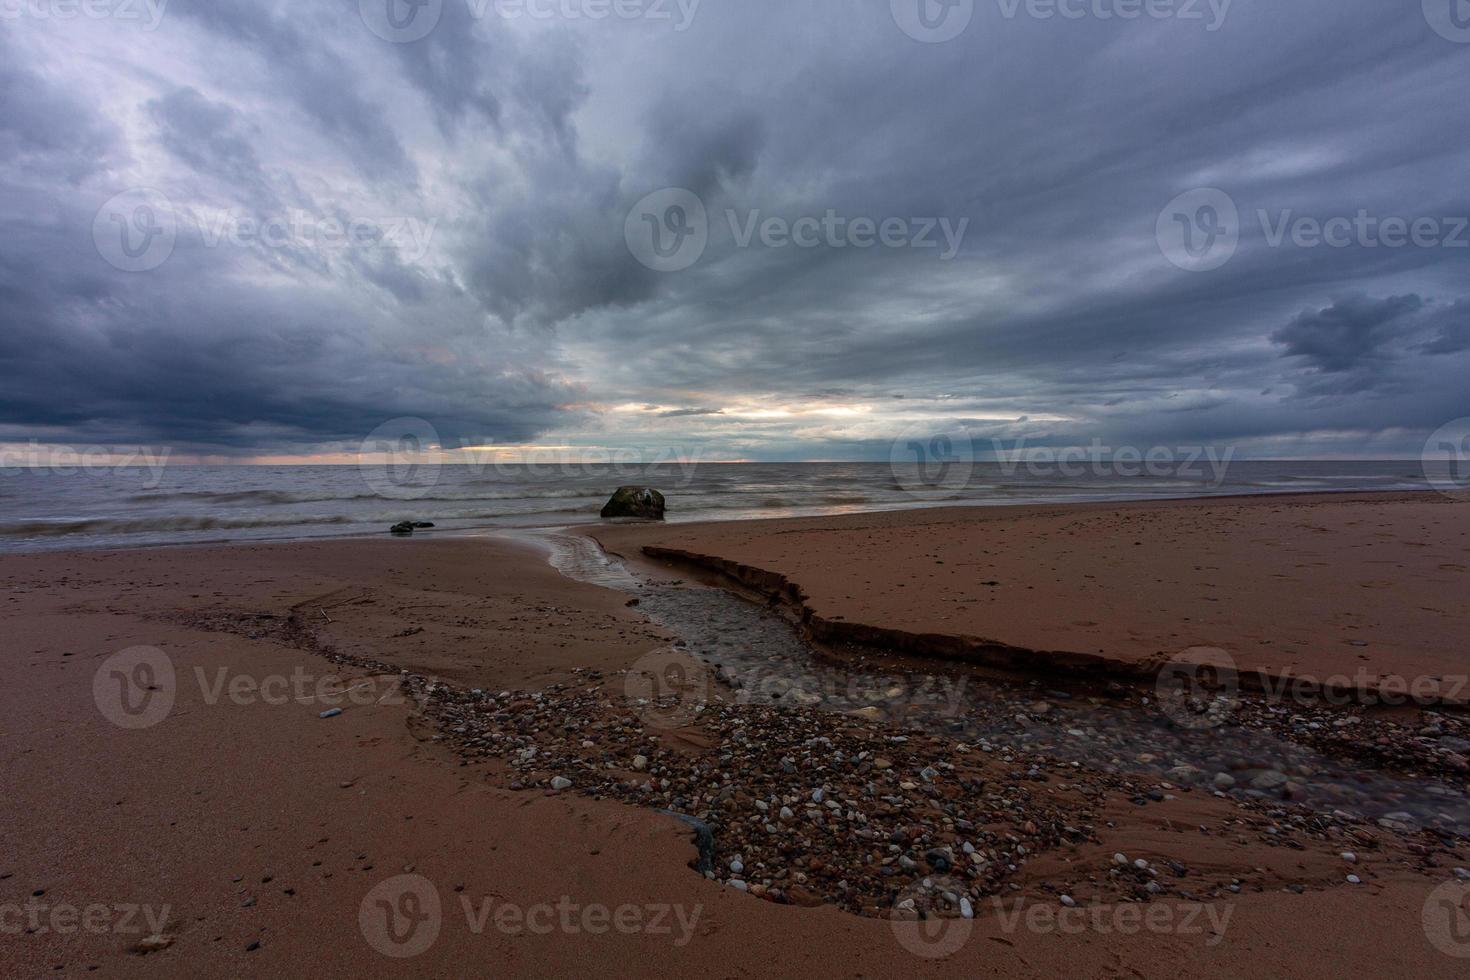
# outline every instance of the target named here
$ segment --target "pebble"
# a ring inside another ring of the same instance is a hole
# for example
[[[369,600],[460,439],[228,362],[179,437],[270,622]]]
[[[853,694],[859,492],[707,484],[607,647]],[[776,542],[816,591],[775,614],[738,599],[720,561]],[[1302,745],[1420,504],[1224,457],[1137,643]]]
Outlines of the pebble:
[[[1076,907],[1077,903],[1072,896],[1063,894],[1060,898],[1061,905],[1071,908]]]
[[[733,878],[728,881],[729,886],[739,891],[744,892],[748,891],[749,887],[745,881]]]
[[[1346,863],[1353,864],[1357,863],[1357,857],[1355,853],[1350,851],[1341,853],[1341,857]]]
[[[1360,877],[1354,874],[1351,874],[1346,877],[1347,882],[1354,885],[1362,884]]]
[[[333,708],[328,710],[324,711],[319,714],[319,719],[329,719],[339,716],[344,713],[342,708]]]
[[[573,784],[571,780],[561,776],[557,776],[552,779],[550,784],[553,789],[559,791],[571,788]]]
[[[1259,774],[1252,779],[1250,784],[1252,788],[1265,791],[1282,788],[1290,781],[1285,774],[1275,770],[1269,770]]]

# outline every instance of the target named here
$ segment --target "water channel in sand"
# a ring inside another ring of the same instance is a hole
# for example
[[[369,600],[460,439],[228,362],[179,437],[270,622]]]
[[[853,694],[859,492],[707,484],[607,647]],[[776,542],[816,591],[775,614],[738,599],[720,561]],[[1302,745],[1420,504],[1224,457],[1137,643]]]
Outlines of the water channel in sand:
[[[820,654],[780,612],[724,588],[637,572],[605,553],[591,537],[564,529],[522,529],[490,533],[535,545],[547,553],[550,564],[571,579],[628,593],[651,620],[680,639],[686,652],[709,667],[712,685],[727,685],[726,701],[815,707],[839,713],[859,713],[895,726],[943,735],[982,749],[1050,757],[1093,770],[1120,771],[1177,784],[1193,780],[1213,791],[1218,773],[1236,781],[1220,780],[1226,792],[1240,797],[1279,801],[1289,782],[1292,802],[1323,812],[1338,811],[1368,819],[1470,836],[1470,800],[1460,788],[1434,780],[1405,778],[1336,759],[1268,731],[1229,722],[1201,730],[1178,726],[1165,711],[1095,696],[1096,681],[1069,685],[1066,678],[1014,679],[960,665],[873,654],[860,665]],[[1305,715],[1295,722],[1290,705],[1270,708],[1296,726],[1325,724]],[[1470,744],[1451,738],[1453,750],[1470,753]]]

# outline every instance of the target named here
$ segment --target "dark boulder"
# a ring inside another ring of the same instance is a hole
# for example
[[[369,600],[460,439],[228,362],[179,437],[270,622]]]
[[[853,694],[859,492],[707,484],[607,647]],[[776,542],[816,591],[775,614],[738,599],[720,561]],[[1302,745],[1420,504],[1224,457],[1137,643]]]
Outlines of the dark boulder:
[[[411,535],[415,529],[415,525],[411,522],[405,521],[393,526],[390,533],[397,535]]]
[[[626,486],[618,489],[601,511],[602,518],[639,518],[653,520],[663,520],[665,515],[665,498],[659,491],[644,487]]]

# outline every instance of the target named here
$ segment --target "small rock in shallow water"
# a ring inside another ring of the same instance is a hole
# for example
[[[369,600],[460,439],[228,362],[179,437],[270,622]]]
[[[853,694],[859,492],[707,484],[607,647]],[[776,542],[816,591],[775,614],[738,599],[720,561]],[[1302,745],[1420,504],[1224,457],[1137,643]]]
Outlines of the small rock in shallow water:
[[[1266,791],[1283,787],[1289,780],[1285,774],[1275,770],[1268,770],[1251,779],[1251,787],[1258,790]]]

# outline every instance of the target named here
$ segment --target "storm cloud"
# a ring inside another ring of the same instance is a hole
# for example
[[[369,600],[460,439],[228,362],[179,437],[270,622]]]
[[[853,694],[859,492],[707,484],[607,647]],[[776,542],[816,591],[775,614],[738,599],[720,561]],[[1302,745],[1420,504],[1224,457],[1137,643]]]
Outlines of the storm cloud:
[[[0,442],[164,443],[199,454],[307,456],[350,449],[389,418],[425,418],[448,446],[664,447],[705,458],[883,458],[905,431],[964,426],[983,439],[1039,444],[1236,445],[1241,455],[1417,455],[1426,433],[1470,412],[1470,235],[1470,124],[1463,92],[1470,45],[1433,27],[1419,2],[1234,0],[1191,17],[1098,17],[1110,4],[1070,5],[1081,17],[1036,16],[1032,6],[980,0],[955,37],[933,44],[897,4],[840,0],[518,4],[457,0],[412,7],[397,0],[170,0],[150,24],[147,4],[113,3],[110,17],[66,16],[67,5],[29,0],[0,12]]]

